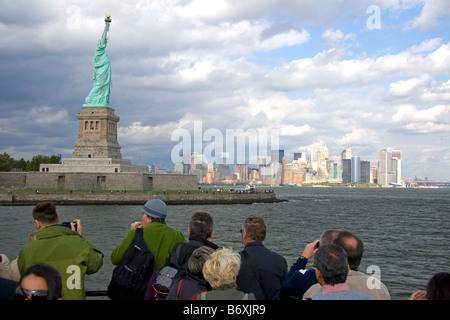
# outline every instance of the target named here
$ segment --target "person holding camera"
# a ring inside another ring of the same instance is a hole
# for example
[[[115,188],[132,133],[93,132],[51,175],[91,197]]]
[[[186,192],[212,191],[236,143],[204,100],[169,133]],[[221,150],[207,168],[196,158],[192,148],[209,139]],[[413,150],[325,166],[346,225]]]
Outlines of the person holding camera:
[[[86,274],[92,274],[97,272],[103,264],[103,254],[99,250],[95,249],[91,243],[81,236],[82,232],[82,225],[79,219],[69,222],[60,224],[60,218],[53,203],[49,202],[43,202],[35,206],[32,211],[34,222],[37,229],[36,236],[36,240],[28,243],[24,245],[19,254],[17,262],[20,274],[23,274],[27,268],[36,263],[45,263],[55,268],[60,274],[62,281],[62,298],[65,300],[80,300],[85,299],[84,279]]]
[[[291,267],[282,284],[282,295],[283,299],[302,299],[305,292],[312,286],[317,283],[317,280],[314,268],[306,269],[306,266],[309,259],[313,257],[320,245],[330,244],[334,242],[338,236],[339,232],[338,230],[330,229],[323,232],[319,240],[314,240],[306,245],[301,255]]]
[[[369,296],[376,300],[389,300],[391,299],[389,291],[385,284],[374,276],[358,271],[363,256],[364,248],[363,241],[352,232],[344,230],[340,230],[337,237],[332,243],[344,249],[348,257],[348,262],[350,269],[347,276],[346,284],[348,284],[349,288],[355,291]],[[320,293],[321,287],[319,283],[313,285],[304,293],[303,298],[309,299],[315,294]]]

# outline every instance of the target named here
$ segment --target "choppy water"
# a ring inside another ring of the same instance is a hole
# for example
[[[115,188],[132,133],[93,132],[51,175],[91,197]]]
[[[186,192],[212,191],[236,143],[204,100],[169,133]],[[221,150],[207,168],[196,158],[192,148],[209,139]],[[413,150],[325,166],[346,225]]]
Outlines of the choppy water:
[[[188,221],[195,211],[207,211],[213,215],[215,223],[215,230],[212,241],[221,246],[231,247],[235,250],[242,250],[239,231],[242,223],[247,216],[254,215],[261,216],[265,219],[268,231],[265,246],[281,254],[287,259],[289,266],[294,262],[307,243],[318,238],[325,229],[345,229],[354,232],[363,240],[365,248],[360,271],[366,271],[368,266],[377,265],[381,272],[381,281],[387,285],[393,299],[407,299],[411,293],[419,289],[424,290],[428,280],[434,273],[450,270],[449,250],[450,246],[450,189],[394,189],[372,188],[310,188],[281,187],[275,188],[278,198],[287,199],[287,202],[245,205],[183,205],[169,206],[167,224],[187,234]],[[83,227],[83,236],[105,254],[104,265],[98,273],[86,277],[86,290],[105,290],[113,269],[109,259],[112,249],[118,244],[129,229],[131,223],[140,219],[142,206],[111,206],[59,206],[58,210],[63,221],[69,221],[76,218],[81,219]],[[28,237],[34,230],[30,206],[0,207],[0,252],[7,254],[11,260],[15,258],[23,245],[28,241]]]

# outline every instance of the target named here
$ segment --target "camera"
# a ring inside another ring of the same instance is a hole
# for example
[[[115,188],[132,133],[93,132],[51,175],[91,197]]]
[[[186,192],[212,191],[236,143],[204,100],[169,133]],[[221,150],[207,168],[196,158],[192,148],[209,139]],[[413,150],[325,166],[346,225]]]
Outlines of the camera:
[[[71,229],[71,225],[70,223],[72,222],[62,222],[61,225],[70,229]],[[77,223],[76,221],[72,221],[74,226],[74,229],[77,230]]]

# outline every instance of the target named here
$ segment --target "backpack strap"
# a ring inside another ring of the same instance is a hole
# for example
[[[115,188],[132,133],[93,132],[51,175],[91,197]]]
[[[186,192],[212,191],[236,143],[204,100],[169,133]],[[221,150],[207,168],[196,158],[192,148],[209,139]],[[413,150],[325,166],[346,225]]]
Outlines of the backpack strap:
[[[171,254],[169,261],[166,262],[166,266],[168,264],[171,264],[177,267],[177,268],[181,267],[180,262],[179,264],[180,253],[182,248],[185,243],[180,243],[182,244],[177,245],[175,250],[175,254],[172,256]]]
[[[182,279],[181,278],[178,282],[177,289],[176,300],[179,300],[179,295],[182,281],[184,280]]]

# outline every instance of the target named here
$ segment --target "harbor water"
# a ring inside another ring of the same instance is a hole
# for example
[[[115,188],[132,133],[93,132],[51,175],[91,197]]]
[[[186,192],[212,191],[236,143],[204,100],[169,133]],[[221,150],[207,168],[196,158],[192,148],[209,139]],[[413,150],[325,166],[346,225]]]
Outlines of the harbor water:
[[[323,231],[329,229],[345,229],[353,232],[364,241],[364,254],[359,271],[369,272],[374,265],[378,267],[380,280],[389,288],[392,299],[405,301],[410,294],[419,289],[424,290],[430,277],[437,272],[450,271],[449,255],[450,241],[450,189],[370,188],[278,187],[274,189],[278,198],[288,200],[284,202],[222,205],[169,205],[167,224],[181,231],[187,236],[188,223],[192,214],[198,211],[207,211],[214,217],[215,231],[211,240],[220,246],[238,251],[242,249],[240,229],[245,217],[256,215],[264,218],[267,226],[267,235],[264,245],[286,257],[289,268],[301,253],[307,243],[319,238]],[[128,205],[79,205],[79,206],[57,206],[62,221],[81,219],[83,234],[93,245],[104,253],[104,264],[98,273],[87,276],[85,282],[87,290],[106,290],[114,267],[110,261],[111,250],[117,246],[128,231],[132,222],[140,220],[142,206]],[[2,206],[0,210],[0,252],[5,254],[12,260],[16,258],[21,248],[35,228],[31,215],[32,206]],[[312,268],[312,260],[307,265]]]

